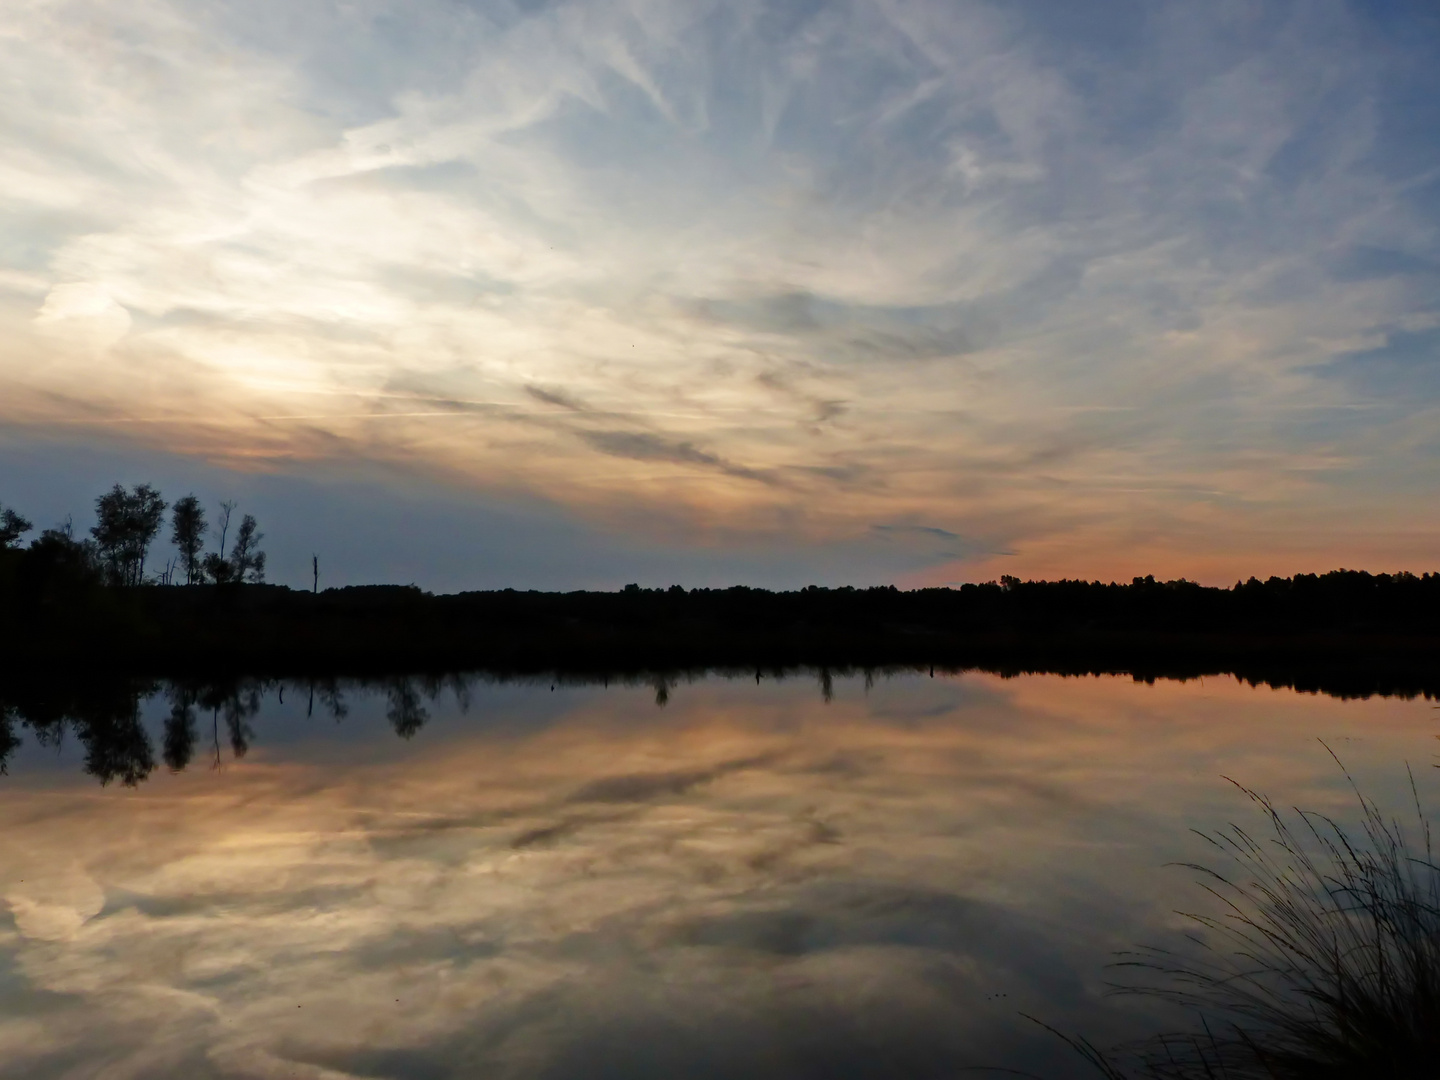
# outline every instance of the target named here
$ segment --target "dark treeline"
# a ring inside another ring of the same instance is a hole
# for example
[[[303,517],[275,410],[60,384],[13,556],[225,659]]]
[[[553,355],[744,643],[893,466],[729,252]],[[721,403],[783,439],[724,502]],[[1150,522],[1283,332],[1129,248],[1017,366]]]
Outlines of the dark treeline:
[[[725,667],[940,665],[1007,671],[1108,672],[1184,677],[1231,672],[1253,681],[1350,694],[1440,692],[1440,574],[1335,572],[1240,582],[1228,589],[1139,577],[1129,583],[1001,581],[950,588],[808,588],[783,593],[745,587],[552,593],[503,591],[432,595],[410,586],[371,586],[301,591],[263,583],[265,562],[256,521],[248,515],[232,530],[230,502],[208,523],[197,498],[187,495],[169,508],[174,555],[158,573],[147,573],[147,557],[163,526],[166,503],[150,486],[117,487],[96,500],[97,523],[82,540],[69,527],[47,530],[26,547],[18,542],[31,526],[13,510],[0,511],[0,669],[83,664],[149,675],[347,673],[472,669],[630,672]]]
[[[32,550],[0,553],[0,668],[88,665],[156,675],[217,672],[291,674],[322,670],[353,674],[475,668],[628,672],[709,667],[929,664],[1008,671],[1105,672],[1184,677],[1230,672],[1255,681],[1347,694],[1440,692],[1440,575],[1376,575],[1345,571],[1210,589],[1186,582],[1107,585],[1078,582],[980,584],[953,589],[818,589],[779,593],[747,588],[554,593],[499,591],[435,596],[410,587],[355,587],[311,593],[270,585],[209,585],[180,588],[108,586],[83,568],[48,558],[31,564]]]

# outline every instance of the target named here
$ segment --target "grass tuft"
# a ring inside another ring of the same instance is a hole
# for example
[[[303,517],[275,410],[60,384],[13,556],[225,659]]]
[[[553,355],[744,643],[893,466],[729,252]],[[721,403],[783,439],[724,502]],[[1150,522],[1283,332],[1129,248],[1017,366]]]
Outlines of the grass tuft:
[[[1130,1075],[1114,1061],[1121,1056],[1142,1076],[1167,1080],[1332,1080],[1371,1077],[1433,1079],[1440,1075],[1440,870],[1435,861],[1430,824],[1410,774],[1418,834],[1387,815],[1345,773],[1361,809],[1359,828],[1347,828],[1326,815],[1295,809],[1283,814],[1262,794],[1235,784],[1263,813],[1268,829],[1258,836],[1237,824],[1204,836],[1228,869],[1186,863],[1220,905],[1218,914],[1183,913],[1196,927],[1193,952],[1149,949],[1121,957],[1128,981],[1116,990],[1164,999],[1200,1016],[1197,1030],[1163,1034],[1107,1056],[1083,1040],[1066,1040],[1108,1080]]]

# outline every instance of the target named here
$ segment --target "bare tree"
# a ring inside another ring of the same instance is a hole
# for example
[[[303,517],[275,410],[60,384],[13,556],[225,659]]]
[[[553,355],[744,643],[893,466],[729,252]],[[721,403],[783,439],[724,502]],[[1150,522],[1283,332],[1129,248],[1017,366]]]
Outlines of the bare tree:
[[[148,484],[137,485],[128,492],[117,483],[112,490],[96,499],[97,524],[91,531],[112,582],[121,585],[140,585],[144,579],[144,567],[149,546],[160,529],[166,504],[158,491]]]
[[[217,536],[219,543],[217,551],[206,555],[202,561],[201,568],[203,575],[217,584],[225,584],[233,580],[233,565],[224,557],[225,543],[232,514],[238,504],[234,499],[220,502],[220,512],[218,516],[218,525],[211,530],[213,535]]]
[[[203,577],[200,555],[206,529],[205,515],[198,498],[193,494],[188,494],[174,503],[172,517],[172,542],[179,549],[181,562],[185,570],[187,585],[194,584]]]
[[[223,555],[228,528],[232,514],[238,503],[233,500],[220,502],[220,510],[218,534],[219,538],[219,552]]]

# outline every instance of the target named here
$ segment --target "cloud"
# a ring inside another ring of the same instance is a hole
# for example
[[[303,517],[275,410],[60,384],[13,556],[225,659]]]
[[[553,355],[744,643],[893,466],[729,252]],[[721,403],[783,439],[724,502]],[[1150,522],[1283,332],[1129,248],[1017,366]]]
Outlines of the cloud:
[[[888,362],[961,356],[977,348],[963,322],[982,322],[984,317],[970,311],[967,304],[916,306],[878,305],[823,298],[811,292],[790,292],[682,301],[680,309],[697,320],[741,329],[765,337],[798,339],[813,349],[822,344],[833,357],[844,356],[853,360],[879,357]]]
[[[930,526],[898,525],[874,525],[873,529],[878,532],[888,534],[901,534],[908,533],[926,536],[933,536],[948,541],[959,541],[960,537],[951,531],[936,527]]]
[[[967,559],[987,550],[984,543],[969,539],[949,530],[933,526],[894,524],[878,524],[870,526],[872,533],[889,543],[897,544],[923,553],[923,557],[931,561]]]
[[[1357,244],[1339,253],[1333,261],[1333,273],[1337,279],[1345,282],[1379,280],[1395,277],[1433,277],[1440,274],[1440,264],[1399,250]]]
[[[836,543],[865,533],[871,521],[951,520],[1037,555],[1061,533],[1077,559],[1106,557],[1117,535],[1160,528],[1179,560],[1224,546],[1298,550],[1366,502],[1372,539],[1432,526],[1410,495],[1435,461],[1407,432],[1428,406],[1409,378],[1333,379],[1324,365],[1432,315],[1440,188],[1435,186],[1433,27],[1413,12],[1387,20],[1339,3],[1204,9],[1166,2],[1138,22],[1123,4],[1101,4],[1082,25],[1056,8],[858,1],[794,9],[696,0],[659,9],[613,0],[533,7],[435,0],[277,15],[266,6],[67,0],[16,10],[0,52],[14,79],[0,95],[8,155],[1,169],[0,420],[40,428],[96,414],[132,425],[134,442],[235,462],[358,455],[380,467],[421,468],[472,490],[536,492],[584,516],[665,517],[675,530],[768,530],[787,520]],[[1337,463],[1294,500],[1281,472],[1254,464],[1320,456]],[[1327,428],[1287,420],[1301,410],[1338,416],[1355,403],[1384,406]],[[434,409],[376,405],[400,386],[430,386]],[[578,438],[579,407],[625,420]],[[265,417],[305,417],[283,432]],[[836,483],[835,468],[872,480]]]
[[[1344,381],[1368,397],[1392,398],[1404,395],[1432,403],[1440,402],[1440,328],[1407,330],[1396,327],[1384,335],[1384,342],[1377,347],[1342,353],[1317,370],[1325,376]]]
[[[715,454],[696,448],[691,442],[672,439],[650,433],[609,430],[588,430],[576,432],[582,440],[604,454],[641,461],[650,461],[699,466],[716,470],[726,475],[770,485],[778,483],[776,478],[764,472],[733,464]]]
[[[574,412],[586,412],[586,406],[560,391],[550,390],[527,384],[524,388],[525,392],[538,401]]]
[[[69,283],[55,286],[50,290],[35,317],[35,323],[47,336],[78,344],[92,353],[103,353],[122,339],[133,325],[130,313],[103,290],[87,283]]]
[[[613,776],[586,784],[570,796],[569,802],[582,803],[590,802],[611,803],[644,802],[658,797],[683,795],[698,785],[710,782],[732,773],[766,763],[768,759],[764,755],[725,762],[702,769],[652,773],[638,773]]]

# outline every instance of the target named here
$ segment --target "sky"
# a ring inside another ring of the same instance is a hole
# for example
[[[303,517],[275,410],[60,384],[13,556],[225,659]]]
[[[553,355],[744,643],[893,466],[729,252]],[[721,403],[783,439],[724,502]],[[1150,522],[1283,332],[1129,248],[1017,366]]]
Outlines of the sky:
[[[69,516],[87,528],[95,496],[117,481],[238,502],[262,522],[273,581],[308,585],[315,553],[326,585],[395,580],[434,588],[956,583],[998,577],[1180,577],[1212,582],[1331,568],[1440,570],[1440,10],[1426,3],[1130,2],[483,0],[7,0],[0,30],[0,498],[45,528]]]

